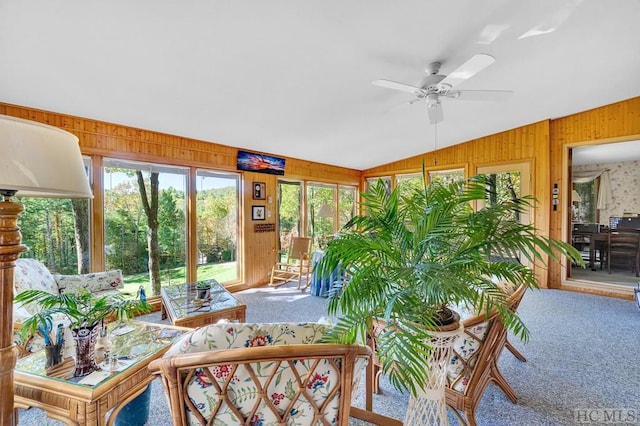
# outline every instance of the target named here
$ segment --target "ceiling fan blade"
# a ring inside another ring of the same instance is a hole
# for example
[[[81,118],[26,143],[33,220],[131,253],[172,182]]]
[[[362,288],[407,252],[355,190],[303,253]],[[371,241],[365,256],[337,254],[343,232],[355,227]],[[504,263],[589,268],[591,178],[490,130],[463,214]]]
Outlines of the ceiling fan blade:
[[[461,90],[459,91],[453,90],[439,96],[444,96],[448,98],[467,101],[504,101],[508,99],[513,95],[513,91],[503,90]]]
[[[495,62],[495,58],[493,56],[486,54],[476,54],[455,70],[440,82],[440,86],[445,85],[449,88],[455,87],[459,84],[476,74]]]
[[[435,102],[427,105],[427,112],[430,124],[435,124],[443,121],[443,113],[442,106],[440,102]]]
[[[374,80],[371,84],[382,87],[414,94],[417,94],[421,93],[422,89],[409,85],[402,83],[382,79],[380,80]]]

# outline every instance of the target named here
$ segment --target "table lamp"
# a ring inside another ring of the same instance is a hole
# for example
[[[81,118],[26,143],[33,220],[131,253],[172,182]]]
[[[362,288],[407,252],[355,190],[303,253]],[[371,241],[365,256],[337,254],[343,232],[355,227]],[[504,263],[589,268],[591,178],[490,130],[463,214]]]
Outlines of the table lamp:
[[[24,209],[23,204],[11,198],[15,196],[26,197],[86,198],[92,197],[79,146],[78,139],[75,135],[54,127],[0,114],[0,207],[0,300],[1,319],[0,324],[0,403],[0,425],[14,425],[16,421],[14,414],[14,395],[13,372],[16,363],[17,353],[13,346],[13,279],[15,263],[21,253],[28,249],[21,243],[21,233],[17,224],[18,218]]]
[[[572,192],[571,202],[574,203],[578,203],[582,201],[582,200],[577,190],[573,189]]]

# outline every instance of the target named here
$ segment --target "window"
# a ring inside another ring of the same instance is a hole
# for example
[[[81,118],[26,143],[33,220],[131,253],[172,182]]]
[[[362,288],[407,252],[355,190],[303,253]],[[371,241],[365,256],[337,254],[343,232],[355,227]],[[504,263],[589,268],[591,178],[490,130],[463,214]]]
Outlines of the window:
[[[487,174],[487,201],[492,205],[497,203],[516,199],[520,197],[520,174],[516,170],[511,172],[495,173]]]
[[[488,180],[487,185],[487,195],[485,203],[493,204],[499,202],[511,199],[515,199],[530,194],[530,184],[531,180],[530,167],[530,163],[516,163],[496,166],[485,166],[477,168],[477,173],[486,175]],[[529,208],[524,210],[520,212],[514,211],[511,219],[524,224],[529,224],[531,219]],[[529,264],[528,260],[520,254],[515,255],[522,264]],[[482,208],[484,203],[479,202],[477,207]]]
[[[375,184],[378,180],[382,180],[384,183],[386,187],[387,193],[391,193],[392,184],[392,180],[390,176],[382,176],[378,177],[375,177],[367,178],[365,182],[366,185],[365,192],[368,191],[371,186]]]
[[[341,186],[338,187],[338,231],[344,227],[348,221],[354,217],[356,213],[356,187],[350,186]]]
[[[334,212],[336,189],[336,185],[332,185],[309,183],[307,186],[307,196],[306,200],[307,210],[307,236],[312,237],[314,247],[323,247],[325,243],[326,238],[334,234]]]
[[[279,180],[278,183],[278,200],[277,198],[279,239],[278,240],[278,250],[282,260],[288,251],[293,237],[301,236],[302,183],[289,181]]]
[[[161,286],[186,282],[186,197],[186,180],[188,173],[188,168],[110,159],[104,159],[105,264],[107,269],[121,269],[125,278],[125,289],[130,293],[135,294],[139,286],[144,286],[148,295],[159,295]]]
[[[30,249],[22,256],[38,259],[53,273],[66,274],[90,273],[91,248],[90,233],[91,226],[90,217],[90,199],[80,199],[35,198],[19,198],[26,208],[20,219],[20,225],[22,236],[22,242]],[[86,172],[91,176],[89,172],[91,165],[90,158],[83,157]]]
[[[281,255],[287,252],[292,236],[308,236],[313,238],[314,247],[319,248],[324,246],[327,240],[349,221],[356,214],[356,201],[357,187],[353,186],[321,183],[309,183],[294,181],[278,180],[278,199],[279,249]],[[306,207],[306,211],[304,215],[302,210],[303,202]],[[304,222],[306,232],[302,232]]]
[[[398,193],[400,197],[408,195],[416,189],[424,188],[423,176],[422,173],[413,173],[415,174],[396,175],[396,186],[398,189]]]
[[[458,181],[464,180],[465,176],[464,169],[452,169],[448,170],[430,171],[428,174],[430,183],[437,181],[445,184],[452,183]]]
[[[578,200],[572,200],[572,221],[579,223],[599,223],[599,220],[597,206],[597,182],[599,178],[587,182],[574,184],[574,189],[578,195]]]
[[[196,170],[196,190],[197,194],[196,209],[197,222],[196,226],[198,254],[197,265],[197,279],[201,280],[213,278],[220,282],[238,281],[240,277],[238,260],[238,222],[239,174],[221,173],[205,170]]]

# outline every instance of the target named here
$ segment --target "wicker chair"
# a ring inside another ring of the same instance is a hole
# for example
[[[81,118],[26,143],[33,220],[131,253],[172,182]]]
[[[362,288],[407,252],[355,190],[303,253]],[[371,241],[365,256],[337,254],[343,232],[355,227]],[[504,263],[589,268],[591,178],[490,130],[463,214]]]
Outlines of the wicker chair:
[[[486,387],[490,382],[494,382],[514,404],[517,400],[517,395],[502,375],[498,367],[497,362],[505,346],[521,361],[527,361],[507,340],[507,329],[494,311],[488,317],[485,312],[463,320],[464,334],[458,338],[454,345],[447,377],[447,385],[445,389],[447,404],[458,418],[463,425],[476,426],[475,411]],[[507,301],[509,308],[515,312],[527,288],[520,285],[509,297]]]
[[[517,395],[502,375],[497,365],[498,358],[505,347],[520,361],[526,362],[526,358],[507,340],[507,331],[495,312],[488,316],[484,313],[472,316],[463,320],[464,333],[456,339],[452,350],[451,363],[448,367],[445,392],[447,404],[452,410],[462,425],[475,426],[475,410],[488,383],[494,381],[514,404],[517,400]],[[376,414],[373,409],[372,393],[379,394],[379,382],[382,370],[375,354],[375,338],[370,337],[368,343],[374,353],[372,362],[367,368],[365,410],[352,408],[355,417],[382,425],[396,426],[402,423],[394,419]],[[515,312],[526,290],[524,286],[517,287],[501,284],[508,295],[507,305]],[[375,323],[372,337],[383,331],[384,323]]]
[[[267,324],[257,325],[229,323],[204,327],[176,342],[163,359],[153,361],[149,367],[150,371],[161,376],[169,397],[174,425],[241,424],[348,425],[352,390],[371,355],[370,349],[363,345],[346,345],[314,343],[325,331],[313,324]],[[266,346],[250,347],[257,342]],[[209,347],[216,350],[204,350]],[[196,353],[189,353],[192,348]]]

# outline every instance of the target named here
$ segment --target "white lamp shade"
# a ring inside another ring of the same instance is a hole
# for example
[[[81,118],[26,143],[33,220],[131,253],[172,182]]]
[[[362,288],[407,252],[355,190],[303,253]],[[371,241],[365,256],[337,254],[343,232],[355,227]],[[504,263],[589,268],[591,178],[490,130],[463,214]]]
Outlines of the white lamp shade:
[[[0,115],[0,190],[17,190],[16,196],[23,197],[91,198],[92,194],[82,159],[77,137],[70,133],[54,127],[35,122],[8,116]]]
[[[327,204],[322,204],[318,212],[317,216],[321,218],[326,218],[333,217],[333,211],[331,207]]]
[[[578,192],[574,189],[572,190],[572,194],[571,201],[574,202],[581,202],[582,200]]]

